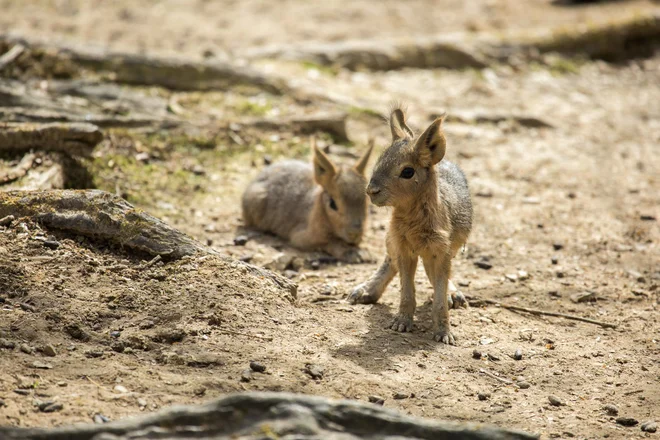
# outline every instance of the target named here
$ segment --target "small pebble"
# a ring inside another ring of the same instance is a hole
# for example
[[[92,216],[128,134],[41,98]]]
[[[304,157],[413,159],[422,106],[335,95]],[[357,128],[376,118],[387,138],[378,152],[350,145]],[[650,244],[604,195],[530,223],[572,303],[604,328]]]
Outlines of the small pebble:
[[[657,423],[654,421],[647,421],[641,424],[641,430],[644,432],[650,433],[654,433],[657,432]]]
[[[563,406],[564,404],[564,402],[557,397],[553,395],[549,395],[548,398],[549,402],[554,406]]]
[[[297,277],[299,275],[297,271],[289,269],[288,269],[284,271],[284,276],[289,279],[293,279]]]
[[[44,402],[39,405],[39,410],[46,413],[50,413],[62,410],[64,406],[60,403],[49,401],[48,402]]]
[[[48,248],[51,249],[55,250],[55,249],[59,248],[60,244],[58,241],[52,240],[47,240],[43,242],[43,245]]]
[[[13,349],[17,346],[16,345],[13,341],[9,341],[5,339],[1,338],[0,339],[0,348],[7,349]]]
[[[241,373],[241,377],[240,381],[246,383],[250,382],[251,381],[253,377],[252,374],[252,370],[246,369]]]
[[[58,383],[57,381],[57,386],[61,387],[65,387],[68,386],[67,382],[63,381],[59,381]]]
[[[107,423],[111,420],[109,418],[101,414],[98,414],[98,413],[94,415],[93,418],[94,423],[99,424]]]
[[[95,349],[91,350],[88,350],[84,353],[86,357],[91,358],[99,358],[103,356],[104,355],[104,351],[99,349]]]
[[[553,243],[553,248],[555,251],[559,251],[559,250],[563,249],[564,245],[560,243]]]
[[[1,219],[0,220],[0,226],[8,226],[11,222],[15,220],[15,216],[13,215],[10,215],[6,216]]]
[[[138,406],[143,408],[147,406],[147,401],[143,398],[138,398],[137,401]]]
[[[488,270],[492,268],[493,267],[492,264],[487,261],[483,260],[479,260],[481,261],[477,261],[473,264],[479,268],[486,270]]]
[[[272,156],[268,155],[264,155],[263,158],[264,165],[270,165],[272,162],[273,161]]]
[[[559,260],[558,259],[557,257],[553,257],[551,258],[551,262],[553,265],[557,265]]]
[[[21,303],[20,306],[22,310],[32,312],[36,312],[36,307],[33,305],[26,303]]]
[[[482,352],[476,349],[472,351],[472,357],[475,359],[481,359],[482,357]]]
[[[603,410],[609,415],[611,416],[615,416],[618,415],[619,411],[618,407],[612,404],[608,404],[603,406]]]
[[[234,238],[234,245],[239,246],[244,246],[248,241],[248,237],[244,235],[241,235]]]
[[[523,381],[519,381],[521,382],[517,382],[517,386],[521,389],[527,389],[531,387],[531,385],[529,382]]]
[[[4,400],[2,399],[0,399],[0,408],[6,406],[6,404]]]
[[[121,394],[128,393],[128,389],[125,387],[121,385],[117,385],[114,387],[114,391]]]
[[[479,392],[477,395],[478,399],[481,401],[483,401],[488,400],[491,396],[491,394],[486,392],[484,393]]]
[[[644,214],[645,215],[640,215],[640,219],[644,221],[655,221],[656,219],[656,217],[652,215],[648,215]]]
[[[400,392],[398,392],[393,395],[393,399],[397,400],[401,400],[409,398],[410,396],[409,394]]]
[[[121,332],[119,331],[112,331],[110,334],[111,337],[115,338],[119,338],[121,336]]]
[[[324,374],[324,369],[321,367],[317,365],[313,364],[307,364],[304,370],[304,372],[314,379],[322,379]]]
[[[523,356],[523,354],[522,349],[518,348],[515,352],[513,356],[514,360],[518,360],[516,361],[522,360]]]
[[[368,401],[371,403],[377,404],[382,406],[383,404],[384,406],[385,399],[381,397],[376,395],[373,395],[368,397]]]
[[[313,270],[318,270],[320,267],[320,262],[317,260],[315,260],[311,262],[310,265]]]
[[[518,274],[518,278],[520,281],[524,281],[526,280],[530,277],[528,272],[523,270],[519,270],[517,276]]]
[[[636,425],[639,423],[636,419],[629,417],[620,417],[616,418],[616,423],[622,425],[622,426],[631,427]]]
[[[52,369],[53,367],[52,365],[39,361],[35,361],[30,365],[34,368],[39,369]]]
[[[57,354],[57,353],[53,345],[52,344],[48,344],[42,348],[42,353],[47,356],[51,357],[55,357]]]
[[[252,361],[251,361],[249,365],[251,370],[255,372],[262,373],[264,373],[266,370],[266,366],[258,362]]]

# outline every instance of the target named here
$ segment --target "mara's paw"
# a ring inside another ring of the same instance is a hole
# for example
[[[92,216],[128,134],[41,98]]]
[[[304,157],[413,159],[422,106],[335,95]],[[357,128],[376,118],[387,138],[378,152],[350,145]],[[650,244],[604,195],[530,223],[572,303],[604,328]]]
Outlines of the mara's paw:
[[[374,260],[370,253],[367,250],[358,248],[349,248],[343,255],[342,260],[347,263],[352,264],[356,264],[373,262]]]
[[[459,290],[456,291],[447,296],[449,309],[467,308],[468,304],[467,300],[463,293]]]
[[[433,336],[435,341],[450,345],[456,345],[456,339],[451,332],[447,329],[442,328],[435,331]]]
[[[413,325],[413,320],[412,316],[410,316],[399,314],[393,320],[388,327],[392,330],[400,332],[411,332]]]
[[[373,304],[377,302],[378,298],[368,293],[366,287],[366,283],[362,283],[354,288],[347,298],[347,301],[351,304]]]

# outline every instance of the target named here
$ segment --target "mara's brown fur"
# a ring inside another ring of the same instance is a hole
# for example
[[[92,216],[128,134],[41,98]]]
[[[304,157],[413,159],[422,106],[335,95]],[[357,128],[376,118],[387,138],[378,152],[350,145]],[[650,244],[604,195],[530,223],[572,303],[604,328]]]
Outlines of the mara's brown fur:
[[[266,167],[246,189],[242,199],[243,215],[245,226],[275,234],[289,241],[293,246],[303,249],[320,249],[343,261],[355,263],[368,259],[368,254],[358,248],[363,235],[367,213],[367,201],[365,189],[367,183],[364,172],[372,150],[372,142],[362,157],[352,166],[338,166],[318,148],[312,138],[313,159],[312,164],[294,160],[287,160]]]
[[[443,116],[437,119],[417,138],[406,124],[403,109],[395,108],[390,115],[390,126],[392,133],[392,144],[383,153],[376,164],[366,192],[376,206],[393,206],[393,211],[387,236],[387,256],[377,271],[367,282],[357,286],[349,296],[349,301],[353,303],[375,303],[382,295],[385,289],[394,276],[399,272],[401,280],[401,298],[399,312],[389,327],[394,330],[403,332],[411,330],[416,305],[414,279],[418,258],[422,259],[426,273],[434,289],[433,318],[434,339],[453,345],[456,339],[450,330],[448,308],[466,302],[450,281],[451,260],[466,241],[471,230],[473,213],[467,182],[463,173],[455,164],[443,159],[446,149],[446,140],[442,130]],[[448,295],[448,291],[453,291],[454,295]]]

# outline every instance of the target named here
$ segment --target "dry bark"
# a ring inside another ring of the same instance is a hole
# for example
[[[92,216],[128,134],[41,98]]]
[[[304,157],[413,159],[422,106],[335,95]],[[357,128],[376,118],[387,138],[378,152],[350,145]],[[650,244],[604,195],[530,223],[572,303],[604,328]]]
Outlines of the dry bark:
[[[255,392],[231,395],[200,406],[181,406],[163,410],[158,413],[101,425],[83,425],[46,429],[32,429],[0,427],[0,438],[12,440],[181,440],[194,438],[200,440],[223,440],[233,438],[252,440],[269,438],[304,439],[355,440],[363,438],[378,439],[419,440],[450,439],[479,440],[538,439],[536,435],[479,424],[447,422],[417,418],[371,404],[352,401],[338,401],[325,398],[284,393],[261,393]]]
[[[103,138],[101,131],[95,125],[84,123],[54,123],[46,124],[24,123],[0,123],[0,151],[22,152],[34,149],[64,153],[69,155],[86,156],[90,154],[93,149]]]
[[[134,207],[122,198],[100,190],[52,190],[48,191],[14,191],[0,192],[0,218],[10,215],[17,217],[29,217],[49,228],[61,230],[109,242],[130,250],[171,259],[178,259],[188,255],[205,254],[219,255],[216,251],[200,243],[156,218]],[[267,278],[283,289],[288,290],[292,297],[296,297],[297,285],[281,276],[266,270],[238,261],[235,263],[244,265],[252,274]]]

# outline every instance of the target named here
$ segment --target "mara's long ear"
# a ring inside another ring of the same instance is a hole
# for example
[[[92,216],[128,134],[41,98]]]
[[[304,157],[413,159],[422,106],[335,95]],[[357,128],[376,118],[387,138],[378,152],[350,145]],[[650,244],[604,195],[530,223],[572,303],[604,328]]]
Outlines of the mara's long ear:
[[[373,149],[374,143],[374,139],[369,137],[368,145],[368,149],[363,155],[357,162],[353,168],[360,174],[364,176],[366,167]]]
[[[393,141],[396,141],[406,137],[413,137],[413,133],[411,129],[406,125],[405,120],[405,114],[401,108],[396,108],[391,112],[390,119],[390,125]]]
[[[325,154],[316,146],[316,139],[312,136],[311,143],[313,154],[314,177],[317,183],[326,189],[336,175],[336,167]]]
[[[415,151],[420,162],[425,166],[429,167],[434,165],[441,161],[445,154],[446,150],[446,140],[442,130],[442,124],[447,114],[443,114],[432,122],[432,123],[419,138],[415,145]]]

